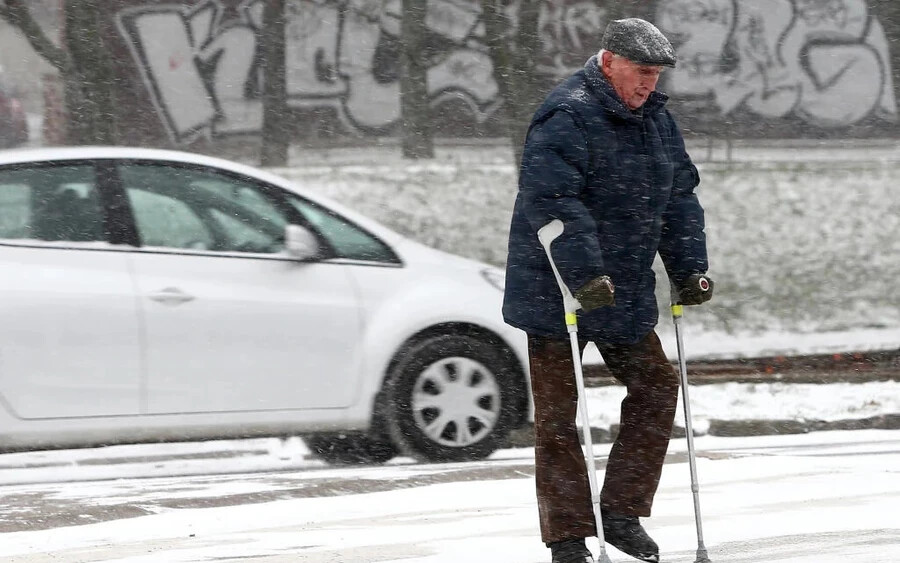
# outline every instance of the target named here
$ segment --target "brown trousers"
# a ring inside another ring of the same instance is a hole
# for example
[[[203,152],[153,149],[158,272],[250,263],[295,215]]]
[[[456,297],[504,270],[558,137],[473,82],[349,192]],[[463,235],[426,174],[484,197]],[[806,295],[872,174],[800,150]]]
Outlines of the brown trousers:
[[[606,365],[616,379],[626,386],[627,394],[621,405],[620,430],[609,455],[601,495],[601,507],[624,515],[649,516],[661,474],[675,415],[679,383],[678,374],[666,358],[656,332],[652,332],[636,345],[613,345],[596,343]],[[537,495],[542,539],[545,543],[597,535],[583,453],[576,428],[577,394],[570,341],[528,335],[528,343],[535,414],[535,463]],[[581,341],[581,351],[588,342]]]

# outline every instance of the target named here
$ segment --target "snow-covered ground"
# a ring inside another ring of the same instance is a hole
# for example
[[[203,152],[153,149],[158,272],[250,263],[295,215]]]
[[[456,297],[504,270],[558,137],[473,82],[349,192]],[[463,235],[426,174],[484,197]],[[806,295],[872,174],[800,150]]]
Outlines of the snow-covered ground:
[[[294,562],[476,563],[549,561],[549,553],[540,542],[528,450],[508,450],[505,458],[470,464],[351,468],[271,475],[137,481],[129,480],[74,484],[48,489],[48,485],[4,487],[0,501],[9,510],[8,500],[41,495],[53,501],[114,509],[125,504],[144,507],[148,515],[89,524],[5,533],[0,540],[0,560],[20,563],[110,561],[119,563],[239,561]],[[900,432],[871,430],[739,439],[706,437],[697,439],[699,482],[705,544],[713,563],[894,563],[900,560],[900,523],[896,509],[900,502]],[[694,562],[697,543],[689,475],[683,440],[672,443],[673,462],[665,466],[652,517],[644,523],[660,545],[665,563]],[[216,500],[275,490],[289,482],[334,483],[336,478],[348,483],[346,490],[283,496],[284,500],[235,504]],[[392,481],[408,484],[366,493],[365,483]],[[469,469],[481,477],[443,480],[436,477]],[[166,507],[164,499],[197,499],[195,506]],[[612,548],[608,548],[613,563],[634,561]],[[412,485],[408,480],[415,477],[438,484]],[[595,451],[602,460],[609,448],[600,445]],[[596,551],[596,540],[588,543]]]

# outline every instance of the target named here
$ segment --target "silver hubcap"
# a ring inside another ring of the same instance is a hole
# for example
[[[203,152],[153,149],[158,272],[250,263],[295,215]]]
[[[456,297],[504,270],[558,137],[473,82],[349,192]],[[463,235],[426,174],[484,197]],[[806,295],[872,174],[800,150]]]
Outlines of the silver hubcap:
[[[420,374],[413,390],[411,407],[416,425],[429,439],[443,446],[462,447],[478,442],[490,434],[496,425],[500,414],[500,389],[494,374],[483,365],[469,358],[461,357],[450,357],[431,364]]]

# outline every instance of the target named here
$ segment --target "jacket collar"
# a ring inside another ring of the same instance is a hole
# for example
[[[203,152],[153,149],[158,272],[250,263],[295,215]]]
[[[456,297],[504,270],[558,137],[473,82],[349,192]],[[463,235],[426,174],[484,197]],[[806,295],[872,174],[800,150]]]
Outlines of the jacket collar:
[[[623,119],[630,121],[642,121],[643,115],[657,111],[665,106],[668,99],[667,95],[657,91],[651,93],[646,103],[636,112],[631,111],[622,101],[600,68],[598,62],[598,58],[595,54],[585,63],[584,71],[588,84],[600,101],[605,110]]]

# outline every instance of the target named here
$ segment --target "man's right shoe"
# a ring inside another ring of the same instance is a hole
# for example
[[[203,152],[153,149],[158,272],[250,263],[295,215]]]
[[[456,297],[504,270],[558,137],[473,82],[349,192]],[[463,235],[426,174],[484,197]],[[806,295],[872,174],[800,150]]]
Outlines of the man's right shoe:
[[[619,514],[602,510],[603,531],[605,541],[622,552],[643,561],[650,563],[659,563],[659,550],[657,545],[649,536],[639,522],[638,517]]]
[[[593,563],[593,557],[590,551],[586,547],[584,538],[580,539],[573,539],[550,543],[549,546],[551,550],[552,559],[552,563]]]

